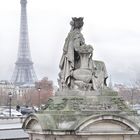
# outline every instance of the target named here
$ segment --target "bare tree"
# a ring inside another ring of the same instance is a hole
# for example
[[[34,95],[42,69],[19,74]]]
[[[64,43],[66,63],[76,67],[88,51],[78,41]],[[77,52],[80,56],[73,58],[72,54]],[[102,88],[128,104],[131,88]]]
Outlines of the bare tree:
[[[40,99],[40,103],[42,104],[46,104],[47,101],[49,97],[53,96],[53,82],[47,79],[49,78],[46,77],[41,80],[42,81],[36,82],[35,87],[37,92],[36,93],[36,94],[40,94],[41,95],[37,97],[41,98],[39,99],[38,98],[38,103],[39,105],[39,101]]]

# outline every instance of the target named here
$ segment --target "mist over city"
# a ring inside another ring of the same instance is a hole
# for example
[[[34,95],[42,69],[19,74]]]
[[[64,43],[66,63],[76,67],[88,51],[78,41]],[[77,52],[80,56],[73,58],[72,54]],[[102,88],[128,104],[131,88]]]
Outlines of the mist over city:
[[[93,59],[102,60],[106,63],[106,66],[108,71],[108,75],[112,77],[112,81],[115,83],[122,83],[129,84],[129,80],[135,81],[138,77],[140,69],[139,63],[140,63],[139,57],[140,53],[139,47],[140,45],[140,21],[139,16],[140,10],[138,6],[140,1],[136,0],[132,2],[131,0],[125,1],[117,0],[119,1],[113,1],[109,0],[105,1],[100,0],[88,1],[89,2],[83,1],[64,1],[59,2],[55,0],[50,1],[41,0],[29,1],[28,2],[27,8],[28,18],[29,41],[32,60],[34,63],[34,69],[39,80],[46,76],[50,79],[54,81],[55,85],[57,85],[57,80],[59,69],[59,63],[62,53],[62,49],[64,44],[65,38],[68,33],[70,29],[69,23],[72,17],[77,17],[81,16],[84,17],[84,26],[82,32],[84,36],[87,43],[92,45],[94,49],[93,55]],[[1,23],[0,30],[0,44],[1,48],[0,71],[0,80],[10,80],[13,73],[18,51],[19,43],[20,12],[20,8],[19,1],[15,0],[10,1],[8,0],[1,1],[0,10]]]
[[[0,59],[0,140],[61,140],[130,140],[140,140],[140,47],[140,20],[139,15],[140,11],[139,4],[139,0],[75,0],[47,0],[0,0]]]

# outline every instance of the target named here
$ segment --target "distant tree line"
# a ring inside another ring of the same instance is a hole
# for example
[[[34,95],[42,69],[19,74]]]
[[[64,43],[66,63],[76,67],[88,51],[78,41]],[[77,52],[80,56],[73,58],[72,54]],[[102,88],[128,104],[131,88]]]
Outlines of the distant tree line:
[[[39,101],[41,105],[46,104],[49,97],[53,96],[53,82],[46,77],[41,80],[35,83],[35,86],[30,88],[26,88],[26,87],[19,90],[21,90],[21,94],[16,94],[14,93],[12,97],[12,105],[14,106],[18,105],[23,106],[39,106]],[[8,106],[9,104],[9,97],[7,92],[2,90],[0,92],[0,105],[3,106]]]

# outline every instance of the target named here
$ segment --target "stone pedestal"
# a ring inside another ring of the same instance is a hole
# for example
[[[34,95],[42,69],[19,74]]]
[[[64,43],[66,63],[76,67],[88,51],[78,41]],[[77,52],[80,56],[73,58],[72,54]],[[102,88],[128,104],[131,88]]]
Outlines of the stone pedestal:
[[[37,140],[35,139],[44,140],[61,140],[59,139],[68,140],[78,140],[76,139],[85,140],[109,140],[107,139],[116,140],[137,140],[137,137],[140,138],[139,133],[139,126],[137,125],[139,121],[139,116],[135,117],[135,121],[133,116],[134,114],[125,104],[122,99],[118,97],[117,93],[107,88],[102,91],[102,95],[95,92],[90,92],[86,91],[81,95],[79,94],[83,91],[59,91],[55,97],[49,99],[48,104],[46,104],[45,110],[39,114],[33,114],[27,117],[22,127],[29,133],[31,140]],[[138,121],[136,124],[136,120]]]

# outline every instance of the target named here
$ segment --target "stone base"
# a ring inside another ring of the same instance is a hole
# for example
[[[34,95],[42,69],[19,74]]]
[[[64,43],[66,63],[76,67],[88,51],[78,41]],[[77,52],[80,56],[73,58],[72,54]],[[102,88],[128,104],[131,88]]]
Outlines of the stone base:
[[[32,114],[26,118],[25,123],[24,121],[23,127],[28,134],[30,135],[30,139],[33,140],[39,139],[40,140],[61,140],[59,139],[68,140],[109,140],[107,139],[116,140],[139,140],[140,138],[139,132],[140,120],[140,116],[136,115],[135,117],[134,114],[135,112],[128,108],[120,97],[118,97],[117,93],[113,91],[108,88],[97,92],[93,91],[92,92],[84,91],[73,90],[58,91],[55,97],[49,99],[44,109],[46,109],[39,114]]]
[[[107,139],[114,140],[139,140],[140,138],[139,132],[139,128],[136,124],[131,121],[117,115],[107,115],[91,116],[84,119],[79,120],[73,127],[70,127],[70,123],[64,122],[64,120],[62,125],[62,122],[56,121],[60,124],[55,128],[51,128],[48,124],[47,126],[46,122],[51,120],[45,115],[44,114],[44,118],[47,117],[45,121],[45,119],[43,119],[43,116],[37,115],[38,116],[30,115],[26,120],[24,124],[23,123],[23,127],[28,133],[30,137],[30,140],[38,140],[36,139],[43,140],[78,140],[109,140]],[[62,118],[64,117],[60,115],[61,119]],[[69,129],[65,129],[68,128],[69,126]]]
[[[68,135],[62,136],[48,136],[39,134],[35,134],[33,133],[31,137],[30,135],[30,140],[140,140],[140,136],[138,135],[106,135],[100,136],[102,135],[90,136],[72,136],[74,135],[66,136]]]

